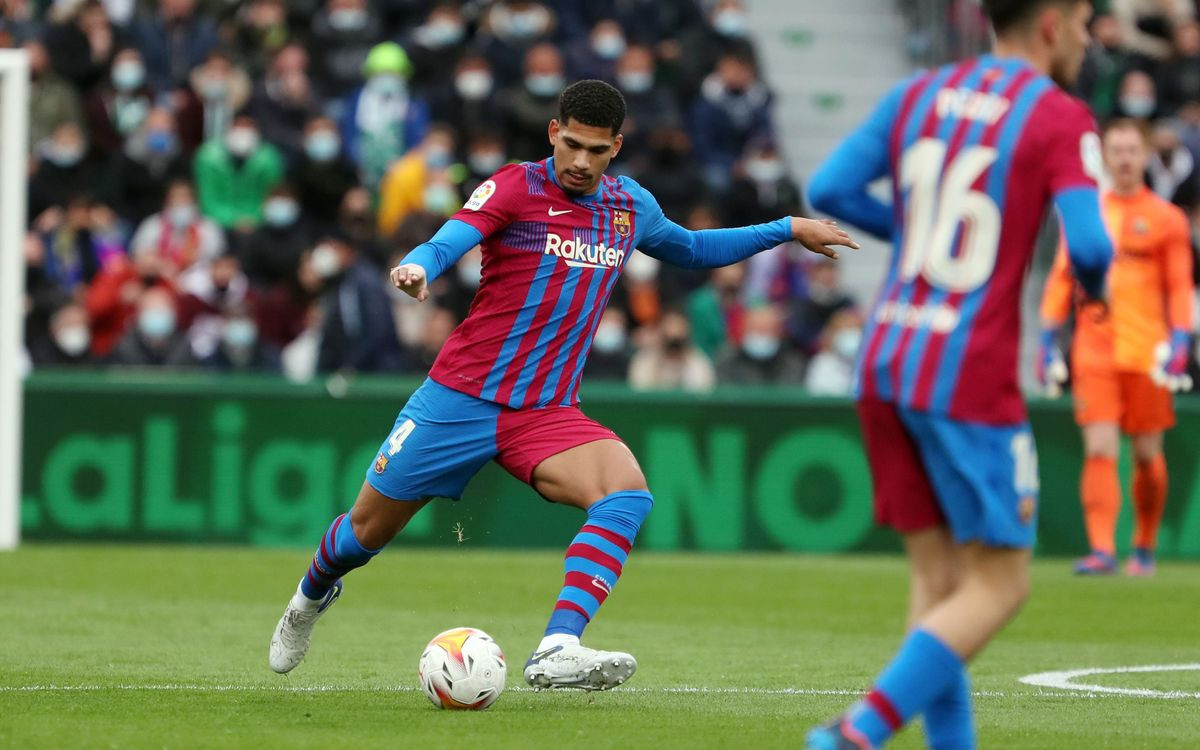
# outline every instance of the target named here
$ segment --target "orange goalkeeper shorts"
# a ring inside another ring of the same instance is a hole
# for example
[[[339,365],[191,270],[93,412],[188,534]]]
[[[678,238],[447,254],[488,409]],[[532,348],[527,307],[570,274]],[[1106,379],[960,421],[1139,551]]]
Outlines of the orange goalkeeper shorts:
[[[1133,372],[1123,372],[1112,369],[1077,371],[1072,385],[1075,419],[1080,426],[1102,422],[1118,423],[1123,433],[1138,434],[1165,431],[1175,425],[1172,395],[1168,390],[1155,384],[1149,375]]]

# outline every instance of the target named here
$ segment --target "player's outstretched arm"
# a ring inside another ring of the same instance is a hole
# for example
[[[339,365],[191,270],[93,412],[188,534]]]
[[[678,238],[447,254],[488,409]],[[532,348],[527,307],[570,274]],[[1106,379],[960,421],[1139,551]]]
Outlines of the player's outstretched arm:
[[[732,228],[691,231],[668,220],[660,214],[653,229],[638,247],[645,253],[662,261],[686,268],[711,268],[724,266],[739,262],[759,252],[793,240],[798,241],[810,250],[832,258],[839,257],[834,247],[841,246],[857,249],[859,245],[832,221],[787,217],[769,223]]]

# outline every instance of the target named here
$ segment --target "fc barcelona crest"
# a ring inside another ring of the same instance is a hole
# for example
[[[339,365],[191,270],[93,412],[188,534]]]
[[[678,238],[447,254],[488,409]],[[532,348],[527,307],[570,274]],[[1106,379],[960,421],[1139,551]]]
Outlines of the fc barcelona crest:
[[[374,471],[378,474],[383,474],[385,471],[389,460],[387,456],[380,452],[374,466]]]
[[[630,215],[628,211],[614,210],[614,214],[613,225],[616,231],[620,236],[625,237],[629,235],[631,230],[631,226]]]

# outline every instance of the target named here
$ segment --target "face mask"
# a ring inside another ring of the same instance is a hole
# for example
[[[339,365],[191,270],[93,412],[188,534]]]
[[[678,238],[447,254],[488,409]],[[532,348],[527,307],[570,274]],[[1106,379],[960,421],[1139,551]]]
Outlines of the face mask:
[[[607,60],[613,60],[619,58],[624,52],[626,48],[626,44],[624,38],[618,34],[604,34],[595,38],[592,45],[594,52],[601,58]]]
[[[734,9],[720,11],[713,19],[713,26],[717,32],[724,36],[731,37],[741,37],[745,32],[745,17],[742,12]]]
[[[647,282],[656,278],[659,271],[660,261],[642,253],[633,253],[625,264],[624,270],[631,280],[637,282]]]
[[[465,31],[462,25],[456,22],[447,20],[435,22],[420,28],[417,33],[418,39],[421,43],[430,48],[439,49],[459,43],[465,35]]]
[[[557,95],[563,86],[564,80],[562,74],[533,74],[525,77],[525,82],[526,88],[535,96],[545,98]]]
[[[171,335],[175,330],[176,323],[174,310],[166,308],[146,308],[140,312],[137,321],[138,329],[144,337],[152,339],[162,339]]]
[[[621,326],[613,324],[603,324],[598,327],[593,340],[593,349],[601,353],[608,354],[616,353],[624,349],[626,342],[626,335],[624,330]]]
[[[456,190],[449,185],[441,184],[435,184],[426,188],[423,199],[425,210],[438,214],[448,215],[454,212],[461,203]]]
[[[273,197],[266,201],[263,208],[263,214],[265,222],[274,227],[284,227],[289,226],[297,220],[299,213],[299,205],[295,200],[283,197]]]
[[[784,176],[784,165],[780,160],[772,158],[753,158],[747,160],[745,164],[745,170],[748,177],[757,182],[775,182]]]
[[[464,261],[456,265],[456,272],[459,279],[466,287],[474,289],[480,286],[482,279],[482,263],[477,261],[473,262],[469,261]]]
[[[166,214],[168,222],[177,229],[181,229],[190,226],[195,220],[197,216],[197,209],[194,203],[172,205],[167,211]]]
[[[748,333],[743,337],[742,346],[743,352],[750,358],[761,361],[769,359],[776,355],[780,351],[781,342],[779,338],[770,334],[754,333]]]
[[[305,151],[312,160],[318,162],[328,162],[337,157],[340,152],[341,145],[339,136],[330,131],[324,130],[312,132],[305,140]]]
[[[527,39],[540,33],[544,27],[544,18],[537,9],[512,13],[508,17],[507,30],[510,36]]]
[[[654,74],[648,71],[635,71],[617,74],[618,87],[626,93],[635,94],[645,93],[653,88],[654,80]]]
[[[1121,107],[1129,116],[1137,118],[1145,118],[1150,116],[1154,111],[1156,107],[1156,98],[1137,95],[1129,95],[1120,97],[1120,103]]]
[[[846,360],[853,360],[856,356],[861,342],[862,334],[861,329],[842,329],[835,334],[832,340],[831,345],[834,352],[839,356]]]
[[[366,25],[368,20],[368,15],[366,11],[362,9],[349,8],[332,11],[329,15],[329,21],[330,25],[334,30],[341,31],[355,31],[363,29]]]
[[[455,87],[461,97],[470,101],[478,101],[485,98],[491,93],[494,83],[490,73],[480,70],[463,72],[455,78]]]
[[[504,156],[499,152],[477,152],[469,155],[467,162],[469,167],[472,172],[478,175],[491,175],[504,164]]]
[[[322,278],[327,279],[337,275],[341,271],[341,266],[337,251],[332,247],[328,245],[319,245],[313,251],[311,258],[312,266],[315,273]]]
[[[43,155],[47,160],[59,167],[68,168],[75,166],[82,160],[84,152],[82,146],[59,146],[52,144],[44,150]]]
[[[400,75],[392,73],[380,73],[369,78],[366,84],[366,88],[374,94],[385,96],[403,96],[407,90],[407,85],[404,79]]]
[[[452,163],[453,155],[449,150],[439,147],[431,148],[426,151],[425,157],[427,165],[435,169],[442,169],[448,166]]]
[[[58,347],[66,354],[71,357],[77,357],[86,352],[90,344],[90,332],[86,326],[69,326],[59,330],[55,336],[55,341]]]
[[[150,153],[157,155],[164,155],[172,153],[175,149],[177,144],[176,136],[172,132],[159,130],[161,131],[152,131],[147,135],[146,142],[147,147]]]
[[[237,349],[248,349],[254,346],[257,339],[257,327],[252,320],[244,318],[236,318],[226,322],[222,332],[222,338],[229,347]]]
[[[259,146],[259,135],[255,129],[244,127],[234,127],[226,134],[225,145],[232,154],[239,157],[246,157]]]
[[[132,61],[125,61],[114,65],[111,72],[111,78],[114,86],[118,91],[129,92],[138,89],[145,82],[145,68],[140,62]]]
[[[199,86],[199,92],[202,98],[211,101],[225,98],[228,92],[228,82],[222,79],[204,79]]]

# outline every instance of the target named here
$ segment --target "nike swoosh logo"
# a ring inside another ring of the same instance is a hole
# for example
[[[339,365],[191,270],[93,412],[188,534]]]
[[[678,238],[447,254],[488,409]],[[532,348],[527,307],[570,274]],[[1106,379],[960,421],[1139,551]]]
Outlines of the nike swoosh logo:
[[[559,210],[557,211],[551,208],[548,211],[549,216],[553,217],[568,213],[572,211],[572,209]]]
[[[536,663],[542,659],[559,651],[562,650],[562,646],[558,645],[541,652],[533,653],[527,662],[527,665]]]

